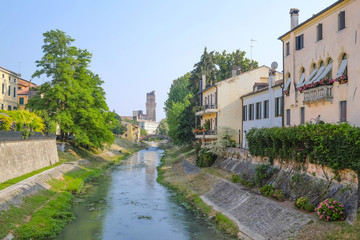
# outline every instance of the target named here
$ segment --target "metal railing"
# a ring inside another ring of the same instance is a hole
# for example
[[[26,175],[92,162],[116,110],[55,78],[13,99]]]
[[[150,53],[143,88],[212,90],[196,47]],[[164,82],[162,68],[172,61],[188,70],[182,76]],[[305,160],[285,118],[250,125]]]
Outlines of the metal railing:
[[[197,112],[209,109],[217,109],[217,105],[215,104],[213,105],[207,105],[197,106],[196,108],[196,112]]]
[[[217,135],[217,130],[204,130],[206,131],[199,132],[195,132],[195,135],[199,136],[200,135],[204,136],[207,135]]]
[[[330,85],[323,85],[325,86],[321,86],[303,91],[304,95],[304,99],[303,102],[306,103],[311,103],[311,102],[323,100],[328,101],[332,100],[333,98],[332,86]]]

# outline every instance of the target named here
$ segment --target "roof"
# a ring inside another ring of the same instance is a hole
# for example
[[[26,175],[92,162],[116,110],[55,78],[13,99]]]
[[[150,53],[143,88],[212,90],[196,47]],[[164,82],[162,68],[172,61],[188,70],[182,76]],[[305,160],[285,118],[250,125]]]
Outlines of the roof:
[[[241,98],[247,97],[258,93],[261,92],[266,91],[268,90],[268,86],[264,87],[260,89],[259,89],[256,91],[251,92],[240,97]],[[272,87],[272,88],[279,87],[280,87],[283,82],[283,79],[275,81],[275,83]],[[255,82],[254,86],[256,84]]]
[[[284,34],[279,37],[279,38],[277,39],[282,40],[282,38],[298,28],[304,25],[309,22],[315,18],[319,16],[325,12],[339,4],[345,0],[338,0],[338,1],[324,9],[318,13],[314,15],[310,18],[293,28]]]
[[[28,95],[29,91],[29,90],[28,86],[27,88],[20,90],[17,91],[17,94],[20,95]]]
[[[4,71],[8,72],[13,75],[16,75],[17,77],[21,77],[21,74],[20,73],[16,73],[12,71],[7,69],[0,66],[0,69]]]
[[[122,120],[126,120],[125,119],[129,120],[133,120],[133,117],[131,116],[120,116]]]
[[[30,87],[37,87],[37,85],[31,81],[26,80],[22,78],[19,78],[18,81],[18,85],[22,85],[28,87],[30,83]]]
[[[203,90],[198,92],[198,94],[203,92],[211,88],[212,87],[213,87],[217,84],[221,82],[230,80],[238,78],[240,76],[244,76],[242,75],[247,74],[249,73],[257,70],[264,67],[270,69],[271,69],[271,68],[265,65],[263,65],[259,67],[242,73],[243,74],[236,75],[236,76],[225,79],[223,79],[214,83]],[[279,73],[281,72],[276,71]]]

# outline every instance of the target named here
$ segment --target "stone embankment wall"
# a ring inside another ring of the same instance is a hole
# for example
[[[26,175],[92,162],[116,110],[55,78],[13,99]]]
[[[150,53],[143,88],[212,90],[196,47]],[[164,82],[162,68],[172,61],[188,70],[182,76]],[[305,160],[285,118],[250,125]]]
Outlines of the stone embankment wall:
[[[30,172],[52,165],[59,161],[57,151],[55,135],[42,135],[41,133],[37,133],[26,140],[22,139],[22,132],[6,132],[0,131],[0,182],[3,182]]]
[[[295,201],[298,197],[307,196],[310,202],[316,205],[326,198],[335,198],[345,205],[346,212],[348,221],[353,222],[356,217],[356,213],[358,206],[358,181],[357,174],[350,170],[341,171],[336,174],[330,169],[309,163],[304,165],[300,165],[292,161],[282,161],[276,158],[272,166],[275,170],[270,178],[266,180],[266,184],[272,184],[275,188],[283,190],[286,196]],[[216,161],[215,165],[231,172],[239,175],[244,179],[254,181],[255,177],[255,168],[260,164],[268,164],[268,160],[257,157],[252,157],[247,150],[232,148],[227,150],[223,156]]]

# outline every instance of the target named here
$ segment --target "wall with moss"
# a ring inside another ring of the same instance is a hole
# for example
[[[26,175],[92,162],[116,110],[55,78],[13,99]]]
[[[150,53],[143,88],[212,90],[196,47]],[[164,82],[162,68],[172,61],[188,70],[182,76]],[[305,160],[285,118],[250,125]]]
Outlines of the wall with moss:
[[[300,164],[294,161],[282,161],[278,159],[274,159],[273,164],[269,166],[273,169],[271,176],[264,180],[264,184],[272,184],[275,188],[283,190],[285,194],[289,199],[294,200],[302,196],[307,196],[310,202],[316,205],[325,199],[330,197],[338,200],[345,205],[347,220],[351,222],[355,220],[358,203],[358,181],[357,174],[351,170],[343,170],[335,172],[329,168],[309,163],[307,160],[306,163]],[[255,182],[255,167],[261,164],[268,164],[269,161],[265,158],[253,157],[244,149],[233,149],[226,150],[223,156],[216,161],[215,165],[231,172],[239,175],[244,179]]]

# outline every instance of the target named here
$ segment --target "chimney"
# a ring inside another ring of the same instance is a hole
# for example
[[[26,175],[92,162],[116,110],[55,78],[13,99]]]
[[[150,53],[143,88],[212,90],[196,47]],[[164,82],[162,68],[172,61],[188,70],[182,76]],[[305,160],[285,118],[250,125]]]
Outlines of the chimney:
[[[291,29],[296,28],[294,27],[298,26],[299,22],[298,18],[299,16],[299,12],[300,10],[295,8],[291,8],[289,14],[290,14],[291,24]]]
[[[206,73],[204,72],[202,72],[202,89],[200,90],[204,90],[206,87]]]

